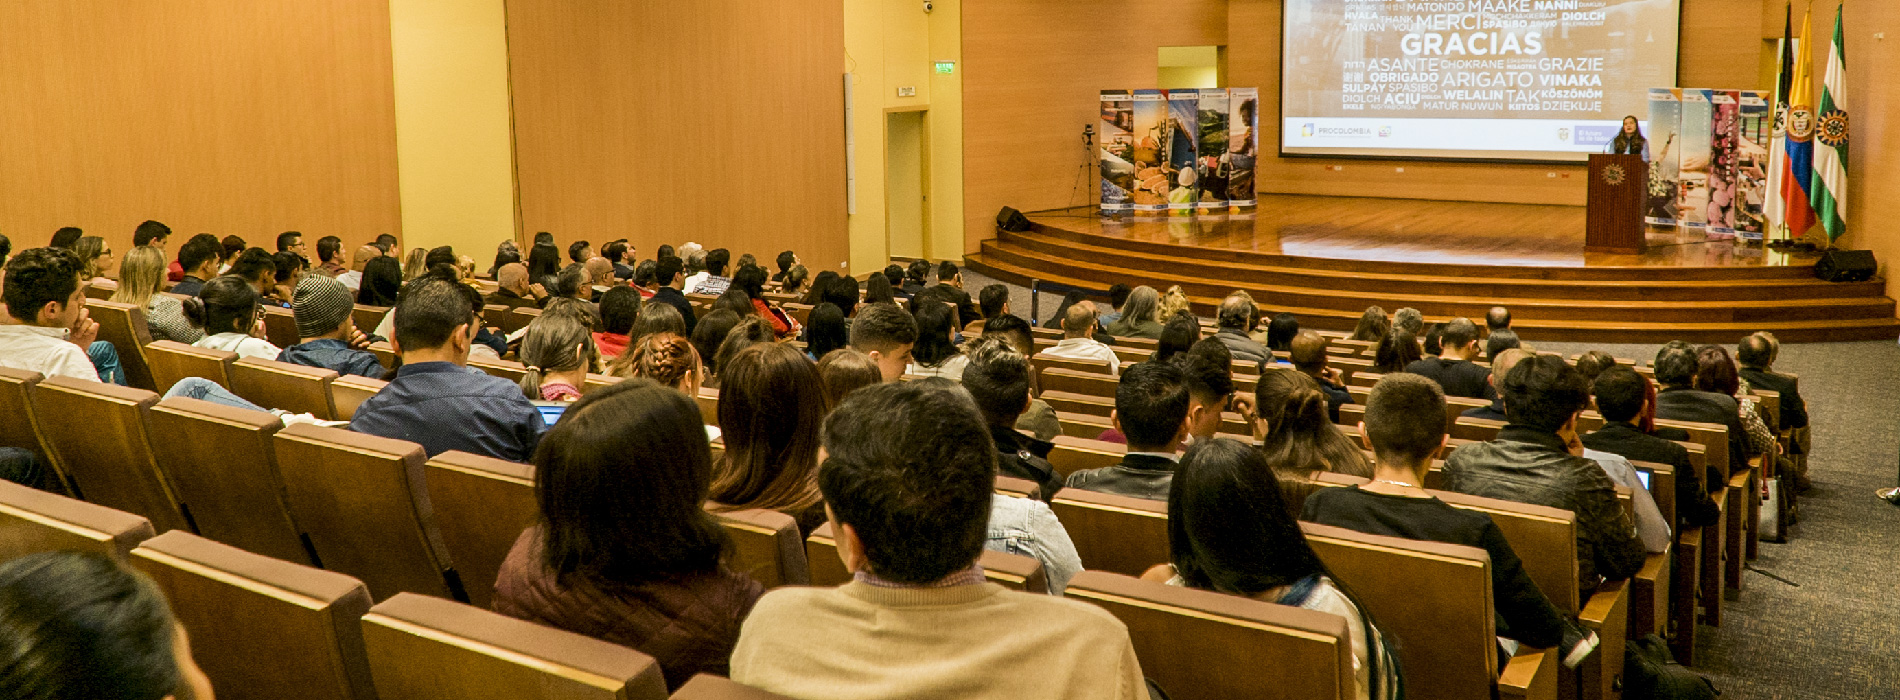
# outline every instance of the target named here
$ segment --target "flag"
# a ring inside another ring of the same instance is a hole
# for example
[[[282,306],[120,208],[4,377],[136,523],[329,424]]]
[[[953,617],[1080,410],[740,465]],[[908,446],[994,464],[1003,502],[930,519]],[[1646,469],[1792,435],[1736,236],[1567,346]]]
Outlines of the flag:
[[[1768,150],[1767,186],[1763,212],[1767,227],[1767,238],[1786,237],[1785,200],[1781,195],[1783,182],[1788,168],[1786,129],[1786,120],[1789,113],[1794,55],[1794,38],[1792,32],[1792,10],[1791,0],[1784,10],[1784,32],[1778,66],[1778,78],[1774,95],[1772,135]]]
[[[1810,202],[1809,189],[1812,173],[1815,117],[1811,102],[1812,96],[1810,63],[1806,58],[1807,37],[1811,23],[1811,10],[1804,14],[1803,32],[1794,44],[1802,50],[1786,54],[1792,65],[1792,75],[1785,101],[1790,105],[1783,118],[1784,150],[1778,188],[1770,195],[1777,199],[1778,211],[1781,217],[1778,230],[1787,239],[1801,238],[1815,223],[1815,215]]]
[[[1842,8],[1837,8],[1837,17],[1820,99],[1815,137],[1819,143],[1815,145],[1810,188],[1810,200],[1819,222],[1826,231],[1830,244],[1845,232],[1849,133],[1849,122],[1844,92],[1845,84]]]

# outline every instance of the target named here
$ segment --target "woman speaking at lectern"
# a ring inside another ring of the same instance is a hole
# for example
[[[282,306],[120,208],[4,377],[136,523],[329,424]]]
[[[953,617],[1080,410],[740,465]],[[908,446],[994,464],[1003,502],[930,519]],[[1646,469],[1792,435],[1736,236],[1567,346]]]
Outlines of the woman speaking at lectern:
[[[1610,143],[1608,153],[1613,154],[1631,154],[1643,156],[1646,163],[1650,160],[1650,155],[1647,140],[1642,133],[1636,116],[1626,116],[1622,123],[1622,127],[1615,139]]]

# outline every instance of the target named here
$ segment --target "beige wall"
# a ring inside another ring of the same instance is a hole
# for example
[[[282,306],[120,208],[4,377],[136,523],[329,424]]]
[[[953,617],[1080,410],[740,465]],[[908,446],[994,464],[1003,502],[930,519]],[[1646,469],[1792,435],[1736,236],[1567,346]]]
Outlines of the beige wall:
[[[1844,247],[1871,249],[1880,261],[1889,296],[1900,295],[1900,280],[1896,280],[1894,262],[1900,261],[1900,231],[1894,224],[1900,220],[1900,169],[1893,164],[1900,158],[1900,4],[1889,0],[1846,0],[1844,25],[1847,56],[1846,102],[1851,124],[1849,164],[1848,232],[1838,243]],[[1817,92],[1825,75],[1825,61],[1833,30],[1836,2],[1819,0],[1815,3],[1810,55],[1816,62],[1814,77]],[[1772,32],[1779,36],[1781,21],[1778,12],[1770,12],[1772,19],[1764,17],[1764,25],[1772,24]],[[1800,14],[1794,18],[1799,33]]]
[[[782,249],[798,250],[812,270],[835,269],[847,259],[842,79],[838,68],[843,49],[841,5],[773,0],[703,0],[696,2],[621,2],[605,0],[510,0],[506,9],[521,219],[524,232],[549,231],[561,242],[629,238],[645,257],[659,244],[692,240],[769,260]]]
[[[44,245],[58,226],[75,225],[106,238],[117,253],[127,250],[135,225],[151,217],[173,228],[172,251],[195,233],[234,234],[272,250],[275,233],[296,228],[310,241],[327,234],[358,242],[382,233],[400,233],[388,4],[382,0],[337,0],[332,2],[175,0],[142,3],[116,0],[18,0],[0,4],[0,211],[0,231],[13,239],[15,249]]]

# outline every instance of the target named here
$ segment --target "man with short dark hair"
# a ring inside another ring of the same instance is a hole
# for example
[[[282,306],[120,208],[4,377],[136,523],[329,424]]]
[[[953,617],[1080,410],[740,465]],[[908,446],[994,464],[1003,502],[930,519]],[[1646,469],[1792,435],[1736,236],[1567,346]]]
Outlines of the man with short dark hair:
[[[1297,317],[1290,313],[1283,312],[1275,315],[1270,321],[1267,330],[1265,343],[1269,350],[1277,352],[1289,352],[1292,340],[1300,334],[1300,327]]]
[[[707,251],[705,259],[706,275],[690,291],[691,293],[715,296],[723,295],[730,287],[731,281],[728,268],[731,260],[730,251],[724,248]]]
[[[618,239],[603,246],[601,250],[601,256],[609,261],[613,266],[615,279],[628,280],[633,277],[635,268],[624,263],[632,249],[625,239]]]
[[[1127,439],[1127,450],[1122,462],[1116,465],[1070,473],[1066,483],[1067,487],[1163,501],[1167,500],[1176,464],[1189,432],[1187,419],[1191,400],[1188,380],[1179,367],[1168,363],[1143,362],[1132,367],[1118,382],[1112,424]]]
[[[1001,315],[1010,313],[1010,291],[1006,285],[998,283],[988,285],[981,289],[979,293],[978,301],[981,318],[985,320],[994,318]]]
[[[1439,383],[1447,396],[1492,400],[1496,393],[1488,381],[1489,371],[1471,360],[1480,354],[1477,327],[1468,319],[1460,317],[1447,322],[1441,336],[1441,352],[1439,356],[1422,358],[1406,366],[1404,371],[1425,376]]]
[[[568,267],[576,267],[582,265],[593,256],[593,250],[591,244],[585,240],[580,240],[569,245],[567,253],[571,262]]]
[[[252,247],[245,250],[234,260],[226,273],[241,278],[251,285],[259,294],[268,294],[274,285],[277,265],[273,256],[261,248]]]
[[[900,379],[911,361],[911,351],[918,337],[918,329],[913,316],[894,304],[881,302],[860,306],[851,322],[849,333],[849,347],[869,355],[879,366],[883,381],[892,382]]]
[[[1692,466],[1688,450],[1681,444],[1645,433],[1640,429],[1641,415],[1647,403],[1647,380],[1628,366],[1614,366],[1600,374],[1593,386],[1597,409],[1605,421],[1601,428],[1580,438],[1584,445],[1591,450],[1620,455],[1630,460],[1670,465],[1675,473],[1676,528],[1699,528],[1714,524],[1720,517],[1720,511],[1709,495],[1707,485],[1709,476]]]
[[[398,239],[393,235],[385,233],[378,235],[372,244],[380,250],[383,255],[388,255],[399,243]]]
[[[279,234],[276,238],[276,252],[283,253],[292,253],[307,261],[306,247],[302,239],[302,234],[297,231],[286,231]]]
[[[1166,361],[1180,370],[1188,389],[1189,405],[1185,420],[1189,437],[1195,441],[1213,439],[1219,431],[1225,413],[1235,396],[1235,387],[1229,370],[1190,353],[1180,353]]]
[[[989,317],[980,313],[968,292],[963,289],[959,270],[955,263],[945,260],[938,265],[938,283],[935,288],[938,292],[939,298],[955,306],[958,313],[957,327],[961,328],[971,323]]]
[[[977,561],[986,543],[992,511],[995,450],[968,399],[934,381],[871,386],[851,392],[825,423],[823,442],[827,455],[818,477],[840,556],[855,580],[837,588],[785,587],[766,593],[748,615],[731,657],[731,676],[736,682],[799,700],[863,700],[952,696],[965,699],[1146,700],[1148,692],[1124,625],[1099,607],[1051,596],[1013,592],[986,581]]]
[[[1098,320],[1106,326],[1120,320],[1122,314],[1122,310],[1133,290],[1129,285],[1122,283],[1115,283],[1109,287],[1108,294],[1111,309],[1098,313]]]
[[[319,263],[312,271],[329,277],[335,278],[349,271],[349,268],[344,265],[341,253],[342,240],[336,236],[324,236],[318,240],[316,247]]]
[[[182,277],[169,291],[174,294],[195,298],[202,289],[204,282],[218,275],[219,259],[223,250],[221,242],[214,236],[207,234],[200,234],[191,238],[178,251],[177,262],[183,271]]]
[[[1522,343],[1515,332],[1508,329],[1493,329],[1485,342],[1485,356],[1488,360],[1495,361],[1499,354],[1508,350],[1521,347]]]
[[[1557,356],[1537,356],[1521,361],[1507,374],[1502,391],[1509,423],[1489,442],[1462,445],[1448,456],[1443,473],[1444,490],[1569,510],[1576,515],[1580,590],[1587,596],[1602,582],[1627,579],[1641,567],[1646,557],[1645,544],[1617,501],[1616,485],[1597,461],[1586,457],[1576,433],[1576,420],[1589,403],[1588,389],[1581,375]]]
[[[25,250],[7,263],[3,292],[8,316],[0,321],[0,367],[37,372],[49,377],[62,376],[99,382],[102,374],[89,357],[88,349],[97,339],[99,324],[90,319],[85,303],[86,280],[82,279],[83,263],[64,248],[47,247]]]
[[[420,443],[430,457],[452,449],[517,462],[528,461],[548,424],[515,383],[465,366],[480,323],[481,297],[472,287],[434,275],[425,275],[406,285],[393,312],[395,329],[392,344],[402,363],[391,383],[359,406],[349,426],[359,432]]]
[[[1000,337],[991,336],[974,343],[969,352],[970,358],[960,381],[985,419],[999,455],[998,468],[1002,475],[1033,481],[1039,485],[1039,498],[1049,501],[1063,487],[1063,478],[1046,459],[1054,447],[1053,443],[1032,438],[1017,431],[1016,422],[1032,403],[1031,380],[1033,369],[1027,358]]]
[[[685,322],[688,338],[696,326],[697,320],[691,304],[681,291],[684,283],[682,262],[678,257],[664,256],[657,261],[654,276],[655,291],[649,301],[673,306],[680,314]]]
[[[1309,330],[1300,332],[1288,342],[1289,360],[1296,370],[1314,379],[1327,397],[1330,418],[1336,423],[1339,419],[1340,406],[1352,402],[1352,396],[1340,380],[1340,373],[1330,366],[1329,354],[1325,351],[1331,342],[1316,332]]]
[[[1548,600],[1524,570],[1521,560],[1492,519],[1480,512],[1455,509],[1422,487],[1434,457],[1448,441],[1444,419],[1445,399],[1441,388],[1426,377],[1395,372],[1382,378],[1372,390],[1360,428],[1361,442],[1376,455],[1372,483],[1320,490],[1307,497],[1300,520],[1378,535],[1478,547],[1490,554],[1493,604],[1499,622],[1497,634],[1535,648],[1561,647],[1564,665],[1575,668],[1599,644],[1596,636],[1567,618]]]
[[[1005,313],[984,321],[980,337],[997,337],[1003,339],[1019,354],[1028,357],[1034,354],[1035,350],[1032,328],[1028,322],[1020,317]],[[1015,422],[1015,428],[1028,434],[1041,441],[1050,441],[1062,433],[1061,424],[1050,404],[1039,398],[1032,398],[1028,408]]]
[[[1789,432],[1791,443],[1789,453],[1796,490],[1807,491],[1812,486],[1807,474],[1808,463],[1807,456],[1811,450],[1811,435],[1805,401],[1799,393],[1799,377],[1774,371],[1773,364],[1778,355],[1779,342],[1770,332],[1757,332],[1743,339],[1737,346],[1737,358],[1741,365],[1740,375],[1751,387],[1777,392],[1779,396],[1779,430]]]
[[[882,273],[892,289],[894,298],[898,300],[909,300],[914,295],[904,289],[905,275],[905,267],[893,263],[888,265],[883,269]]]
[[[133,243],[134,247],[145,246],[153,246],[162,250],[166,247],[171,229],[163,223],[152,220],[148,220],[139,224],[135,229]]]
[[[1692,388],[1698,365],[1693,349],[1665,346],[1654,360],[1654,376],[1660,388],[1656,398],[1655,418],[1722,425],[1726,427],[1729,456],[1728,472],[1720,476],[1724,484],[1728,476],[1748,467],[1746,428],[1740,423],[1738,403],[1734,397]]]
[[[1251,301],[1239,295],[1230,295],[1223,300],[1217,312],[1217,331],[1214,336],[1226,345],[1236,360],[1254,367],[1256,375],[1273,362],[1273,353],[1266,346],[1250,337],[1249,331],[1257,310]]]
[[[1512,319],[1509,310],[1501,306],[1493,306],[1486,313],[1486,323],[1488,332],[1493,333],[1511,329]]]
[[[305,276],[296,286],[292,308],[301,342],[283,349],[276,359],[286,363],[334,370],[341,375],[352,375],[380,379],[387,372],[374,354],[363,349],[369,342],[368,338],[355,329],[352,318],[353,297],[337,279],[320,275]]]
[[[799,266],[800,262],[794,251],[786,250],[776,256],[775,261],[777,272],[772,275],[770,280],[782,284],[792,267]]]
[[[68,226],[57,229],[47,247],[62,249],[71,252],[80,238],[84,236],[83,230],[79,227]]]
[[[1118,376],[1120,372],[1120,359],[1111,347],[1093,338],[1093,333],[1096,327],[1096,317],[1093,302],[1083,301],[1070,306],[1062,320],[1065,337],[1054,346],[1041,352],[1040,356],[1098,362],[1105,364],[1111,376]]]
[[[933,267],[927,260],[918,259],[911,262],[907,268],[905,280],[899,289],[906,296],[913,296],[928,287],[928,278]]]

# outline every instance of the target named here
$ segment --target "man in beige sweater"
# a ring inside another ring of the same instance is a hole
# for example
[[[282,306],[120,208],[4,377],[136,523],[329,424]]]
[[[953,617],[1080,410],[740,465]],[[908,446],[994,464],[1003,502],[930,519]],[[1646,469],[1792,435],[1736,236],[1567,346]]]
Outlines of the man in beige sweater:
[[[959,388],[916,382],[877,385],[853,391],[826,422],[823,439],[828,455],[819,477],[842,558],[855,580],[836,589],[779,588],[761,598],[745,623],[731,660],[731,678],[741,683],[802,700],[861,700],[898,698],[1135,700],[1149,696],[1125,626],[1104,610],[1086,603],[1011,591],[987,581],[976,562],[985,542],[996,451],[973,403]]]

